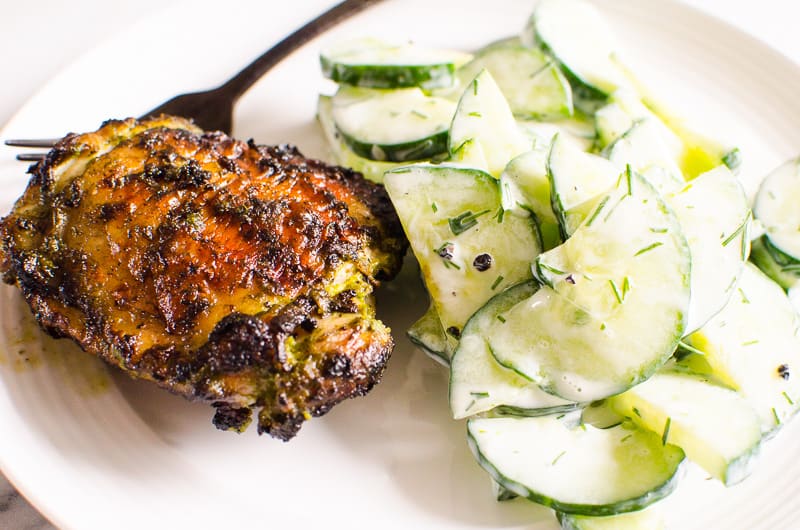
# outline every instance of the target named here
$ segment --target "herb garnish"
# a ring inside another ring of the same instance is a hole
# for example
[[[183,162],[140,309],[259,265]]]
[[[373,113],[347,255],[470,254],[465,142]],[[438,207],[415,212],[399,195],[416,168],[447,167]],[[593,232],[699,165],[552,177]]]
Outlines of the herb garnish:
[[[731,234],[722,242],[722,246],[725,247],[735,239],[745,228],[750,218],[751,212],[748,213],[744,220],[732,234]]]
[[[551,463],[551,466],[555,465],[560,458],[566,453],[566,449],[565,451],[563,451],[557,456],[555,458]]]
[[[660,246],[664,244],[661,242],[656,242],[654,243],[641,249],[634,254],[634,257],[636,257]]]
[[[591,217],[587,220],[586,225],[589,228],[605,206],[611,197],[607,195],[607,196],[602,199],[595,210]]]
[[[667,440],[668,438],[671,425],[671,417],[668,417],[665,424],[664,430],[662,436],[662,445],[666,445]]]
[[[448,219],[449,226],[453,235],[458,235],[477,225],[478,221],[476,220],[481,216],[491,212],[488,209],[474,214],[469,210],[453,218]]]
[[[495,290],[502,281],[503,281],[504,277],[501,275],[497,277],[491,286],[491,290]]]

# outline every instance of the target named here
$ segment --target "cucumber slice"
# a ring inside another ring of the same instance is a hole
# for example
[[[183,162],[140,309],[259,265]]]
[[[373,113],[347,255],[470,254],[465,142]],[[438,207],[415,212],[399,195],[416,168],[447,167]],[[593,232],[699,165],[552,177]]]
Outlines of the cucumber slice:
[[[573,114],[572,96],[570,85],[556,64],[539,50],[512,43],[503,44],[496,43],[476,53],[474,59],[460,68],[457,74],[462,86],[466,86],[483,70],[489,71],[501,90],[514,114],[519,117],[545,120],[569,117]]]
[[[494,496],[497,501],[502,502],[512,500],[518,498],[518,495],[511,491],[506,488],[493,479],[491,479],[492,492]]]
[[[691,284],[691,298],[687,328],[687,333],[697,330],[724,307],[731,296],[738,281],[749,252],[750,241],[748,235],[750,212],[746,196],[738,180],[727,167],[721,166],[692,181],[684,190],[668,199],[669,205],[674,209],[690,248],[692,259]]]
[[[625,123],[629,124],[629,128],[618,132],[620,137],[623,134],[638,121],[648,121],[651,128],[655,129],[673,160],[681,170],[682,178],[685,177],[681,163],[683,158],[685,147],[682,139],[666,125],[662,119],[643,103],[638,93],[630,89],[625,88],[615,91],[609,98],[609,104],[601,110],[609,114],[601,118],[599,127],[606,127],[604,134],[610,138],[617,133],[614,127],[622,127]],[[628,117],[627,121],[623,118],[622,113]],[[607,120],[604,126],[603,119]]]
[[[499,483],[516,494],[566,513],[600,516],[639,510],[671,493],[677,484],[678,472],[685,455],[681,449],[671,444],[662,444],[660,436],[646,431],[619,426],[603,430],[584,425],[570,425],[552,416],[522,418],[472,418],[467,424],[470,447],[478,461]]]
[[[320,95],[318,101],[317,117],[335,162],[342,166],[349,167],[361,173],[368,179],[382,184],[385,171],[399,167],[401,163],[382,162],[366,159],[355,154],[344,141],[337,129],[333,120],[333,97]]]
[[[553,140],[547,163],[547,170],[551,192],[551,207],[558,221],[563,240],[569,238],[589,214],[604,194],[610,190],[619,179],[620,171],[613,163],[599,156],[583,152],[559,134]]]
[[[495,294],[510,286],[530,278],[530,263],[539,253],[538,237],[533,219],[504,214],[501,205],[498,181],[480,170],[444,165],[415,165],[389,171],[385,176],[386,189],[397,211],[419,264],[425,284],[450,342],[459,336],[469,317]]]
[[[534,274],[544,287],[530,298],[516,305],[505,314],[506,322],[495,324],[488,338],[492,353],[501,364],[517,371],[549,392],[568,400],[582,402],[598,400],[621,392],[647,378],[671,356],[685,328],[689,299],[689,250],[674,214],[666,207],[657,192],[641,176],[629,174],[600,203],[584,224],[564,244],[536,258]]]
[[[725,165],[735,172],[741,164],[741,153],[737,147],[729,145],[702,132],[685,118],[675,113],[665,104],[621,62],[615,59],[619,69],[623,72],[631,85],[635,88],[635,92],[624,90],[620,91],[624,96],[611,98],[616,101],[624,100],[626,106],[633,101],[639,101],[626,109],[635,120],[648,115],[657,116],[660,122],[670,131],[670,135],[679,140],[677,154],[679,167],[687,181],[721,165]]]
[[[689,299],[690,253],[676,217],[665,205],[655,189],[640,176],[629,173],[600,203],[583,225],[562,245],[541,255],[536,259],[534,274],[545,287],[504,314],[507,322],[494,325],[487,338],[494,356],[501,364],[517,371],[549,392],[571,401],[582,402],[598,400],[621,392],[650,376],[671,356],[685,328]]]
[[[680,169],[662,138],[657,127],[652,119],[644,119],[635,122],[625,133],[611,144],[604,153],[607,158],[621,169],[630,166],[633,170],[642,175],[662,194],[669,194],[679,191],[685,184]]]
[[[450,366],[450,358],[447,338],[435,308],[433,304],[431,304],[425,314],[407,330],[406,334],[409,340],[434,360],[445,366]]]
[[[753,265],[746,264],[737,288],[738,295],[732,296],[727,306],[698,331],[685,339],[693,348],[702,351],[715,376],[745,396],[759,415],[765,434],[774,431],[794,415],[800,404],[800,336],[798,316],[784,292]]]
[[[765,236],[753,241],[750,257],[751,261],[757,265],[761,270],[765,274],[783,288],[787,290],[791,289],[800,283],[800,267],[792,260],[788,262],[780,263],[776,260],[776,253],[770,245],[769,241]],[[780,260],[780,253],[777,257]]]
[[[627,416],[640,426],[661,435],[663,439],[682,448],[689,458],[727,486],[738,483],[749,475],[759,451],[762,436],[760,418],[745,398],[733,390],[711,384],[707,379],[695,375],[666,371],[658,374],[624,393],[608,399],[618,412]]]
[[[626,86],[625,77],[612,59],[617,49],[615,39],[610,28],[597,10],[590,4],[581,0],[543,0],[538,4],[523,34],[523,41],[527,44],[535,43],[557,60],[573,87],[576,106],[585,112],[591,113],[604,104],[608,95],[621,86]]]
[[[456,68],[470,59],[469,55],[454,51],[429,49],[410,44],[394,44],[371,38],[366,38],[342,42],[320,53],[321,70],[324,76],[337,82],[355,86],[370,88],[393,88],[420,87],[426,90],[453,85]]]
[[[664,530],[665,525],[662,511],[658,509],[658,505],[652,505],[643,510],[610,516],[597,517],[569,514],[558,512],[557,517],[562,530]]]
[[[355,154],[372,160],[401,162],[422,160],[447,152],[448,131],[455,109],[455,104],[447,99],[426,96],[420,89],[414,88],[389,91],[351,88],[345,87],[338,92],[333,101],[333,119],[344,140]]]
[[[800,158],[796,158],[785,163],[768,175],[761,185],[754,204],[754,214],[763,224],[766,230],[766,236],[772,246],[796,262],[800,272],[800,208],[797,203],[800,198]]]
[[[599,429],[605,429],[621,425],[626,418],[617,412],[609,405],[608,400],[602,400],[594,402],[583,408],[580,420],[583,423]]]
[[[571,410],[575,408],[576,404],[548,394],[526,379],[498,364],[492,355],[485,338],[495,322],[502,322],[504,313],[519,302],[532,296],[538,288],[534,282],[527,282],[511,288],[493,298],[472,316],[465,327],[451,363],[449,394],[450,404],[454,419],[458,419],[501,407],[498,412],[525,415],[540,415]]]
[[[520,215],[528,215],[532,212],[536,218],[542,238],[543,249],[548,250],[561,243],[560,233],[558,223],[551,207],[550,184],[547,174],[546,161],[550,150],[537,148],[521,155],[510,161],[501,175],[500,182],[503,208],[513,214]]]
[[[596,135],[598,142],[598,146],[601,150],[610,145],[619,138],[634,125],[635,121],[631,117],[620,105],[615,102],[611,102],[597,110],[594,115]]]
[[[507,102],[496,82],[488,71],[483,70],[469,83],[460,99],[450,130],[450,152],[453,157],[465,161],[485,162],[485,167],[477,166],[498,178],[508,162],[513,158],[532,149],[531,143],[519,129]],[[475,149],[479,150],[482,158],[464,157],[465,149],[470,152]]]

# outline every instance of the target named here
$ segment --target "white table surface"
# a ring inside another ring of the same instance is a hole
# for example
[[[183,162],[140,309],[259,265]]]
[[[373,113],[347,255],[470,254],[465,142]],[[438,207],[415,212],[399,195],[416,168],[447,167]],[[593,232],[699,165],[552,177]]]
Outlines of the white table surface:
[[[0,124],[5,124],[36,90],[50,78],[98,43],[124,28],[118,21],[125,20],[125,24],[131,24],[168,5],[176,3],[181,0],[143,0],[112,2],[105,0],[30,0],[23,2],[16,0],[0,0]],[[800,64],[800,40],[796,28],[800,7],[800,2],[792,0],[683,0],[707,11],[762,40]],[[50,524],[16,492],[0,473],[0,529],[9,530],[52,528]],[[594,0],[599,5],[603,0]]]

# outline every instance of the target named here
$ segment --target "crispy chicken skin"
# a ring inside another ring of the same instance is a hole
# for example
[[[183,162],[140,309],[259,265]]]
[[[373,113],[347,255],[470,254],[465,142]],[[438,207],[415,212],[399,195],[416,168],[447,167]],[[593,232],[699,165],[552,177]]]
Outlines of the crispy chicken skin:
[[[18,285],[41,326],[55,337],[70,337],[84,349],[137,378],[146,379],[187,398],[207,402],[217,409],[213,423],[220,429],[244,430],[257,409],[259,430],[286,441],[293,437],[306,419],[324,414],[340,400],[365,394],[379,381],[394,344],[387,327],[376,319],[372,291],[380,280],[390,279],[398,272],[407,243],[384,189],[349,170],[305,158],[292,146],[267,147],[235,140],[221,133],[205,133],[184,119],[164,116],[144,121],[108,121],[94,133],[66,136],[42,162],[32,166],[30,184],[9,215],[0,221],[0,269],[6,282]]]

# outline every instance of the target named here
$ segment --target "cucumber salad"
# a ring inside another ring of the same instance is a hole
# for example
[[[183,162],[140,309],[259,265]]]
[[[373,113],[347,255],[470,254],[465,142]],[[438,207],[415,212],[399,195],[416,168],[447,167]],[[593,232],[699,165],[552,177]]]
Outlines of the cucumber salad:
[[[321,53],[322,74],[339,84],[335,94],[319,96],[318,117],[335,161],[384,184],[406,232],[430,298],[430,308],[407,332],[412,342],[449,370],[449,403],[454,419],[466,419],[467,442],[479,464],[489,473],[498,501],[521,497],[552,508],[564,529],[660,528],[663,523],[656,503],[676,489],[688,460],[728,487],[749,477],[764,442],[775,436],[800,406],[800,159],[789,161],[768,175],[751,205],[736,174],[743,152],[688,127],[663,107],[623,61],[613,33],[596,8],[583,0],[541,0],[520,33],[470,53],[364,39],[341,43]]]

